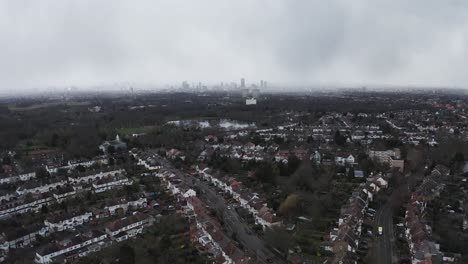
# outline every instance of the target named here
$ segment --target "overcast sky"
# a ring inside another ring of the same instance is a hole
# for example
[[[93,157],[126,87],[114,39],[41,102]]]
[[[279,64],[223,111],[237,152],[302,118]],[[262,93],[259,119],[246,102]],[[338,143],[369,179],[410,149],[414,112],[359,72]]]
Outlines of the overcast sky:
[[[87,86],[120,83],[137,83],[154,84],[179,83],[184,80],[209,82],[236,81],[243,76],[249,81],[267,80],[271,83],[287,83],[368,85],[379,84],[389,85],[468,86],[468,1],[394,0],[382,1],[336,0],[211,0],[121,1],[117,0],[41,1],[5,0],[0,2],[0,91],[51,86]]]

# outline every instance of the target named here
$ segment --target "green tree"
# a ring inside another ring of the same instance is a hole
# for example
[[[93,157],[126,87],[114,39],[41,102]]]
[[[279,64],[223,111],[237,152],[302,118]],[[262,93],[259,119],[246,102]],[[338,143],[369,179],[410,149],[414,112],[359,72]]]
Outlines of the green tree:
[[[37,168],[35,172],[36,174],[36,178],[41,179],[48,178],[50,176],[46,169],[44,167],[41,167]]]
[[[6,165],[10,165],[12,164],[12,160],[10,156],[6,155],[8,156],[3,157],[2,164]]]
[[[294,245],[292,236],[288,233],[282,228],[277,228],[271,229],[269,228],[265,230],[265,236],[264,234],[265,242],[268,244],[272,247],[284,253],[287,253],[289,249]]]
[[[160,242],[159,247],[161,251],[165,251],[171,247],[172,245],[171,239],[169,235],[166,234],[162,236]]]
[[[335,133],[334,140],[337,145],[341,146],[345,145],[346,141],[346,137],[342,135],[341,135],[340,131],[337,130]]]
[[[44,204],[41,208],[41,214],[42,214],[46,215],[48,212],[49,211],[47,206],[45,205]]]
[[[57,175],[60,176],[66,176],[68,172],[68,170],[64,168],[59,168],[57,171]]]
[[[78,165],[75,169],[79,172],[85,172],[86,168],[82,165]]]
[[[125,244],[121,246],[119,252],[119,263],[126,264],[134,264],[135,262],[135,252],[133,248],[126,244]]]
[[[113,154],[117,152],[116,151],[115,147],[111,145],[112,146],[108,146],[107,151],[109,154]]]
[[[264,162],[260,164],[255,173],[256,178],[263,182],[268,183],[274,183],[277,176],[278,176],[278,172],[271,163],[267,162]]]
[[[295,172],[300,165],[301,161],[296,155],[290,155],[288,158],[288,163],[287,165],[288,169],[288,173],[291,174]]]

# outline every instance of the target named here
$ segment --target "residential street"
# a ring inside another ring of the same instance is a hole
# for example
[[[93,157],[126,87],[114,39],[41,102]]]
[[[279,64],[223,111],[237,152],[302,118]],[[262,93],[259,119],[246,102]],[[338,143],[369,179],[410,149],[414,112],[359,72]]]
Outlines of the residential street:
[[[396,258],[394,255],[393,244],[395,239],[394,238],[392,218],[392,212],[391,208],[388,204],[384,204],[375,214],[374,222],[376,234],[379,226],[383,227],[383,232],[382,236],[377,236],[374,243],[373,252],[374,253],[372,259],[378,264],[392,264]]]
[[[160,163],[168,170],[184,179],[189,186],[194,187],[196,186],[203,192],[197,195],[204,203],[213,208],[223,212],[224,222],[226,229],[236,233],[237,239],[242,245],[244,249],[256,254],[258,263],[286,263],[281,259],[271,250],[267,247],[263,240],[262,240],[244,223],[242,221],[240,217],[234,208],[229,206],[221,195],[218,195],[214,187],[210,187],[207,183],[193,177],[187,175],[181,171],[173,167],[172,164],[165,159],[160,158]]]
[[[198,187],[206,192],[201,194],[200,195],[200,199],[213,208],[220,209],[223,213],[225,227],[230,231],[236,233],[237,239],[245,248],[250,250],[256,254],[259,262],[263,263],[267,263],[267,259],[271,259],[275,263],[285,263],[274,254],[265,244],[241,219],[234,208],[228,206],[222,196],[216,194],[214,190],[204,182],[197,180],[196,181]]]

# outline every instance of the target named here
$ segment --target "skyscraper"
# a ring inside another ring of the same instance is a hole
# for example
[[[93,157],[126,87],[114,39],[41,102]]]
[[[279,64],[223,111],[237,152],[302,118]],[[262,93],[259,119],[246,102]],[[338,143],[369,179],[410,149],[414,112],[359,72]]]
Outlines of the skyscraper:
[[[185,90],[190,88],[190,86],[188,82],[187,81],[183,81],[182,84],[182,89],[184,89]]]
[[[255,88],[251,90],[251,97],[254,98],[258,98],[260,94],[260,89],[256,88]]]
[[[245,79],[243,78],[241,78],[241,88],[245,88]]]

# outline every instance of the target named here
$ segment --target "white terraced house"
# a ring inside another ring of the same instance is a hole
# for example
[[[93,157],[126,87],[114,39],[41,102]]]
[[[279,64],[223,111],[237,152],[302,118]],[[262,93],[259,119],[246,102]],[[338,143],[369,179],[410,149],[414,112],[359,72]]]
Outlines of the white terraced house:
[[[153,223],[150,215],[143,214],[138,212],[137,214],[127,217],[119,219],[108,224],[107,225],[105,230],[112,240],[119,242],[126,240],[137,235],[138,234],[143,232],[143,228],[147,225]]]
[[[70,215],[62,215],[55,217],[50,218],[45,220],[44,223],[49,229],[51,231],[56,231],[54,232],[62,231],[70,229],[74,229],[77,226],[82,225],[87,222],[91,220],[93,216],[91,212],[84,212],[86,213],[75,215],[76,216]]]
[[[61,202],[66,199],[70,198],[76,195],[77,194],[77,190],[76,192],[75,188],[70,188],[72,189],[67,189],[59,192],[53,193],[53,197],[58,201],[56,202]]]
[[[270,226],[274,224],[273,219],[277,217],[272,211],[272,210],[267,207],[263,208],[261,213],[256,209],[254,208],[253,204],[261,201],[256,193],[253,193],[245,191],[240,193],[233,190],[230,185],[214,177],[206,172],[207,169],[201,170],[197,166],[197,172],[201,174],[205,179],[207,179],[220,188],[226,191],[228,191],[232,194],[234,199],[238,201],[242,207],[249,210],[253,214],[255,218],[257,223],[260,224],[264,227]]]
[[[45,247],[38,250],[34,259],[35,263],[41,264],[45,264],[54,263],[54,259],[59,256],[65,255],[69,255],[73,252],[79,251],[83,252],[78,256],[83,256],[92,251],[97,251],[101,248],[96,246],[104,245],[104,241],[108,238],[108,235],[103,232],[97,231],[93,231],[87,233],[81,234],[62,240],[55,244],[48,245]]]
[[[133,184],[133,180],[129,180],[129,179],[123,176],[119,176],[121,177],[114,177],[110,179],[108,177],[107,179],[98,181],[92,185],[95,192],[98,193],[113,189],[114,188],[126,185],[130,185]]]
[[[125,173],[125,169],[120,169],[118,170],[114,170],[105,172],[101,172],[84,176],[69,177],[68,179],[70,183],[75,184],[84,183],[88,183],[96,181],[102,179],[106,177],[112,177]]]
[[[107,206],[104,207],[104,209],[109,211],[110,215],[115,215],[119,209],[121,209],[125,212],[127,212],[129,208],[133,208],[134,209],[146,207],[147,203],[147,199],[145,198],[140,198],[140,199],[133,201],[127,201],[111,205]]]
[[[3,204],[9,201],[13,198],[16,198],[16,195],[12,193],[6,193],[0,196],[0,204]]]
[[[42,207],[43,206],[47,206],[56,201],[50,196],[42,196],[31,202],[17,201],[13,201],[7,204],[3,205],[0,206],[0,219],[3,218],[9,217],[16,214],[22,214],[28,212],[38,212]]]
[[[0,177],[0,184],[7,183],[14,183],[20,181],[28,181],[36,177],[36,173],[34,172],[30,172],[28,173],[24,173],[17,175],[4,177]]]
[[[100,156],[91,160],[79,161],[69,161],[68,164],[68,168],[73,169],[79,166],[88,167],[90,167],[96,164],[101,164],[105,165],[108,164],[108,159],[104,156]]]
[[[57,188],[57,187],[61,187],[69,183],[66,181],[58,181],[60,182],[56,182],[39,186],[35,186],[30,188],[19,187],[16,191],[17,194],[20,195],[31,193],[36,194],[45,193]]]
[[[20,248],[28,247],[32,243],[36,241],[39,236],[45,237],[48,232],[48,228],[39,224],[28,226],[26,227],[10,228],[14,230],[4,230],[0,235],[0,240],[4,241],[0,246],[0,250],[4,250]]]
[[[45,167],[48,172],[52,174],[57,173],[59,169],[71,170],[79,166],[88,167],[90,167],[96,164],[107,165],[108,163],[108,159],[102,155],[91,160],[82,161],[78,160],[79,161],[68,161],[67,165],[61,166],[60,165],[56,166],[50,166],[46,165],[46,167]]]

